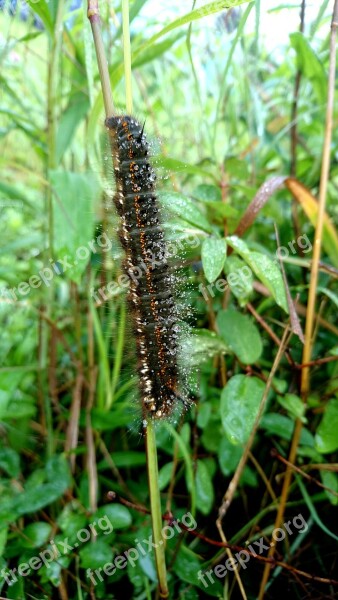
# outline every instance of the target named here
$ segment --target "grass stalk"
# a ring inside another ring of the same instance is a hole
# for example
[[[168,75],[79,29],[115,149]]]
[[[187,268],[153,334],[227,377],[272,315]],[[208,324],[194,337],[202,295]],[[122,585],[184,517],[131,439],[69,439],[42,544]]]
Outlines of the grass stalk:
[[[100,78],[105,109],[106,117],[109,117],[116,113],[113,100],[107,59],[102,37],[100,16],[99,13],[98,0],[88,0],[88,6],[87,15],[91,25],[92,32],[95,48]]]
[[[153,423],[148,419],[146,429],[145,442],[146,446],[148,479],[153,536],[155,547],[155,555],[159,586],[159,593],[161,598],[168,598],[168,592],[164,540],[162,534],[162,516],[158,478],[158,468],[155,432]],[[102,39],[98,0],[88,0],[88,18],[91,24],[99,70],[106,116],[110,116],[115,113],[109,75],[108,65]],[[129,23],[129,4],[127,0],[122,0],[123,34],[126,89],[126,106],[128,113],[132,113],[131,61]],[[112,383],[115,389],[116,381],[113,372]],[[94,314],[93,312],[95,326],[95,311]],[[120,341],[122,345],[122,335]]]
[[[131,59],[130,29],[129,20],[129,0],[122,0],[122,13],[123,35],[124,64],[125,80],[126,104],[127,114],[131,114],[133,110],[132,89],[132,82]]]
[[[162,516],[159,487],[158,484],[158,467],[155,431],[152,421],[148,419],[146,430],[146,441],[147,463],[147,467],[149,487],[151,513],[153,536],[153,542],[155,545],[155,557],[158,577],[160,598],[168,598],[168,592],[165,557],[165,549],[164,540],[162,534]]]

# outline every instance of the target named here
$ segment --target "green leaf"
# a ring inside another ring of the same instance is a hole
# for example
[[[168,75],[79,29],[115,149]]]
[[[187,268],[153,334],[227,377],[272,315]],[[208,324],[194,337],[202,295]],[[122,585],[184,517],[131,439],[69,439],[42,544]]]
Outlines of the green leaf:
[[[222,271],[223,269],[226,258],[227,248],[225,240],[214,237],[208,237],[203,242],[201,252],[203,269],[207,280],[211,283],[215,281]]]
[[[225,342],[228,348],[233,351],[240,361],[245,364],[251,364],[256,362],[262,354],[262,343],[260,334],[258,329],[249,316],[243,315],[233,308],[219,311],[216,321],[219,332],[222,338]]]
[[[212,481],[208,468],[205,462],[201,460],[198,460],[195,480],[196,492],[196,506],[204,515],[208,515],[213,505],[214,497],[214,493]]]
[[[212,178],[214,177],[212,173],[198,166],[185,162],[183,162],[175,158],[160,155],[153,157],[153,162],[154,166],[158,167],[162,167],[166,169],[171,172],[183,172],[186,174],[193,174],[201,176],[208,178]]]
[[[234,446],[227,438],[223,436],[219,447],[218,456],[221,470],[224,475],[228,476],[235,472],[236,469],[242,454],[242,448],[239,446]]]
[[[173,569],[179,579],[187,583],[197,587],[202,590],[208,595],[219,598],[223,596],[223,592],[221,584],[215,575],[213,578],[212,583],[206,578],[207,583],[207,588],[202,582],[199,576],[200,571],[203,570],[203,564],[199,556],[183,544],[179,548]]]
[[[8,527],[2,527],[0,530],[0,556],[1,558],[3,554],[6,547],[8,532]],[[1,590],[1,583],[0,585],[0,592]]]
[[[16,451],[11,448],[5,448],[0,448],[0,469],[2,469],[12,478],[17,478],[20,473],[20,459],[19,455]]]
[[[152,46],[147,48],[141,53],[139,53],[133,62],[133,69],[138,68],[143,65],[159,57],[165,53],[169,49],[180,39],[184,36],[184,32],[179,32],[173,36],[166,39],[157,44],[152,45]]]
[[[318,451],[324,454],[334,452],[338,447],[338,437],[337,433],[338,429],[338,398],[334,398],[328,402],[324,415],[318,427],[315,437],[315,444]]]
[[[250,250],[245,242],[235,236],[226,237],[227,243],[241,256],[264,285],[269,289],[278,305],[288,313],[288,308],[284,284],[282,275],[276,263],[264,254]]]
[[[194,202],[181,194],[174,192],[163,192],[159,194],[160,200],[164,207],[166,209],[175,214],[185,221],[207,233],[212,233],[212,229],[211,226],[204,215],[199,209]]]
[[[241,160],[235,157],[228,157],[225,161],[225,169],[226,173],[233,177],[235,177],[241,180],[247,180],[249,172],[248,164],[245,160]]]
[[[49,523],[43,522],[34,522],[25,527],[22,533],[21,545],[25,548],[36,548],[40,547],[46,543],[49,539],[51,535],[52,531],[52,527]]]
[[[295,472],[295,478],[312,517],[315,522],[319,527],[325,533],[337,541],[338,541],[338,536],[336,535],[330,530],[326,526],[322,521],[318,515],[315,505],[314,505],[311,497],[308,493],[306,488],[302,481],[301,477]]]
[[[81,92],[77,92],[71,97],[68,105],[62,114],[59,121],[56,139],[56,158],[57,164],[59,163],[70,144],[78,126],[87,113],[90,106],[88,96]]]
[[[220,188],[218,186],[205,184],[201,184],[194,189],[193,196],[198,200],[204,202],[221,202],[222,197]]]
[[[199,404],[198,408],[197,419],[197,424],[199,428],[204,429],[207,425],[209,421],[211,414],[212,407],[210,402],[204,402]]]
[[[199,8],[194,10],[174,20],[160,31],[154,35],[144,44],[137,50],[137,55],[146,48],[151,46],[161,37],[171,31],[186,24],[228,8],[232,8],[251,1],[253,0],[217,0]]]
[[[268,413],[263,416],[261,420],[260,427],[265,430],[271,435],[276,435],[283,439],[290,441],[292,437],[294,429],[295,424],[293,419],[277,413]],[[308,430],[303,427],[300,439],[300,443],[306,445],[310,446],[314,446],[314,439],[312,435]]]
[[[214,332],[204,329],[194,329],[194,332],[190,335],[185,337],[182,341],[182,355],[184,358],[184,362],[190,366],[199,365],[211,359],[217,354],[224,354],[229,352],[229,350],[221,337]]]
[[[277,396],[278,401],[280,405],[284,407],[288,412],[290,417],[301,419],[304,424],[308,421],[304,416],[305,406],[301,399],[297,396],[293,394],[286,394],[283,396]]]
[[[81,549],[79,553],[81,561],[81,567],[85,569],[89,569],[89,568],[93,570],[101,568],[107,563],[112,562],[113,556],[112,550],[109,544],[103,540],[97,539],[96,538],[95,542],[91,542],[87,544]]]
[[[40,18],[49,34],[53,35],[53,25],[51,13],[49,9],[48,4],[46,0],[39,0],[38,2],[35,0],[27,0],[28,3],[33,10]]]
[[[242,259],[235,255],[230,255],[225,262],[224,270],[227,276],[227,282],[231,290],[231,291],[238,300],[240,306],[245,306],[248,302],[253,291],[253,274],[251,270]]]
[[[159,470],[158,482],[159,480],[159,488],[161,491],[165,489],[168,485],[172,477],[173,469],[173,464],[174,463],[170,462],[166,464]]]
[[[301,32],[295,32],[290,34],[290,39],[291,45],[296,52],[297,58],[297,67],[306,79],[307,79],[311,82],[319,104],[324,104],[326,99],[327,81],[325,71],[322,64],[311,47],[308,41]]]
[[[244,375],[235,375],[229,381],[223,390],[221,396],[220,412],[223,428],[229,440],[234,444],[245,444],[252,430],[259,408],[262,398],[265,386],[263,382],[255,377],[248,377]]]
[[[320,473],[321,479],[323,484],[334,492],[338,493],[338,474],[333,472],[321,470]],[[338,496],[333,494],[329,490],[325,490],[329,500],[333,506],[338,506]]]
[[[89,244],[92,239],[94,227],[94,203],[99,193],[98,179],[92,173],[82,174],[64,171],[50,171],[50,180],[55,195],[54,208],[54,249],[57,260],[61,261],[67,258],[67,263],[63,270],[66,277],[78,283],[88,263],[91,251]]]
[[[118,504],[109,504],[103,506],[98,509],[93,518],[97,521],[105,518],[112,525],[114,529],[123,529],[127,528],[131,525],[132,521],[132,517],[130,512],[125,506]]]

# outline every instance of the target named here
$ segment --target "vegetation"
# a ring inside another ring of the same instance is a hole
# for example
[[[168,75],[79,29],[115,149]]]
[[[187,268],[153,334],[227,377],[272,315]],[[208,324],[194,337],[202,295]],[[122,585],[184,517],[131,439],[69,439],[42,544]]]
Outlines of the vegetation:
[[[338,2],[323,1],[314,9],[304,2],[176,2],[162,8],[150,0],[133,0],[129,4],[134,115],[143,121],[150,138],[171,254],[181,273],[180,303],[187,307],[182,359],[188,375],[192,408],[155,426],[159,473],[150,483],[160,488],[164,540],[169,598],[332,598],[338,593],[335,568],[338,531],[332,516],[338,501],[337,293],[338,257],[337,215],[338,161],[337,105],[335,101],[335,28],[330,21],[338,22]],[[1,331],[0,408],[0,596],[13,600],[67,600],[150,599],[159,597],[152,533],[147,463],[136,375],[135,351],[121,268],[123,256],[116,234],[119,219],[113,208],[113,172],[104,123],[104,102],[86,5],[68,0],[9,2],[0,2],[1,155],[0,202],[1,225],[0,302]],[[115,106],[122,114],[126,109],[121,3],[98,2]],[[282,41],[277,19],[287,30]]]

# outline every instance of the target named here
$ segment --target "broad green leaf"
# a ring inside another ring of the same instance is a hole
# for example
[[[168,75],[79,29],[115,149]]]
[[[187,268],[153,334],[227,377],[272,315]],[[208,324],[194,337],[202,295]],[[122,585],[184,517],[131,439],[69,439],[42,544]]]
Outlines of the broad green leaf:
[[[228,157],[225,161],[225,172],[231,176],[239,179],[244,180],[248,179],[248,175],[249,171],[248,163],[244,160],[239,159],[235,157]]]
[[[214,332],[204,329],[195,329],[193,333],[182,340],[182,354],[184,362],[190,366],[199,365],[211,359],[217,354],[221,353],[224,354],[229,352],[228,348],[221,337]],[[204,287],[204,294],[206,294],[205,298],[207,298],[207,291]]]
[[[315,439],[316,449],[323,454],[334,452],[338,447],[338,398],[334,398],[329,401],[326,407],[324,415],[317,429]]]
[[[199,209],[194,202],[181,194],[174,192],[163,192],[159,194],[160,200],[164,207],[166,209],[175,214],[185,221],[208,233],[212,233],[212,229],[211,226],[204,215]]]
[[[159,470],[159,488],[161,491],[165,489],[168,485],[172,477],[173,469],[173,464],[174,463],[170,462],[166,464]]]
[[[226,260],[227,248],[225,240],[214,237],[207,237],[203,242],[201,251],[202,263],[206,279],[211,283],[215,281],[222,271]]]
[[[258,329],[249,316],[242,314],[232,308],[228,309],[219,311],[216,321],[219,333],[225,342],[228,348],[233,351],[240,361],[245,364],[251,364],[256,362],[262,354],[262,343],[260,334]]]
[[[14,449],[5,447],[0,449],[0,469],[2,469],[12,478],[17,478],[20,473],[20,457],[18,453]]]
[[[235,446],[229,441],[227,437],[223,436],[220,445],[218,453],[218,457],[222,473],[226,476],[228,476],[235,472],[243,451],[240,446]]]
[[[203,572],[203,564],[200,557],[189,548],[183,544],[181,544],[174,565],[173,570],[179,579],[187,583],[197,587],[207,593],[208,596],[216,597],[218,598],[222,597],[223,593],[221,582],[218,580],[216,576],[213,577],[212,584],[208,578],[205,579],[207,586],[203,585],[202,581],[199,575],[202,570]]]
[[[338,493],[338,474],[334,472],[321,470],[320,473],[321,479],[323,484],[334,492]],[[332,505],[337,506],[338,504],[338,496],[334,494],[327,490],[325,490],[328,497]]]
[[[204,200],[203,204],[207,207],[210,218],[213,222],[223,225],[225,220],[229,219],[237,219],[238,215],[238,210],[234,208],[234,207],[227,203],[216,201],[212,201]]]
[[[248,377],[244,375],[235,375],[229,381],[222,391],[221,398],[220,411],[223,428],[229,440],[234,444],[245,444],[252,430],[256,417],[257,417],[265,386],[263,382],[255,377]]]
[[[130,512],[125,506],[118,504],[110,504],[102,506],[98,509],[93,518],[100,526],[100,518],[103,525],[106,522],[107,531],[111,525],[114,529],[122,529],[127,528],[131,525],[132,521],[132,517]]]
[[[49,523],[43,522],[36,522],[28,525],[22,532],[21,544],[23,548],[37,548],[42,546],[48,541],[51,536],[52,532],[52,527]]]
[[[222,197],[220,187],[215,185],[201,184],[194,189],[193,193],[193,197],[200,201],[205,202],[221,202]]]
[[[4,550],[6,546],[8,533],[8,527],[1,527],[0,532],[0,557],[2,557]],[[0,591],[1,589],[1,583],[0,585]]]
[[[284,407],[288,412],[290,416],[296,418],[301,419],[303,423],[308,422],[304,415],[305,409],[305,405],[299,397],[294,394],[286,394],[283,396],[277,396],[278,401],[280,405]]]
[[[64,555],[57,558],[58,559],[49,563],[48,562],[48,566],[43,565],[39,570],[39,574],[41,575],[41,581],[44,583],[50,581],[54,587],[59,587],[62,582],[62,571],[67,569],[70,563],[70,559],[68,555]],[[22,596],[22,600],[28,600],[28,598],[24,599]],[[17,600],[21,599],[21,595]]]
[[[196,506],[204,515],[208,515],[213,505],[214,497],[214,492],[212,480],[207,466],[205,462],[201,460],[197,460],[197,467],[195,479],[196,491]]]
[[[65,490],[70,486],[71,482],[71,478],[70,473],[69,466],[68,462],[63,454],[59,454],[51,457],[47,462],[45,468],[46,475],[46,479],[50,482],[57,482],[58,486],[63,490]]]
[[[263,416],[261,420],[260,427],[266,431],[271,435],[276,435],[283,439],[290,441],[292,437],[294,429],[295,423],[294,419],[285,416],[277,413],[268,413]],[[300,443],[306,445],[313,447],[314,445],[314,439],[311,433],[307,429],[303,427],[300,439]]]
[[[40,18],[49,34],[53,35],[53,25],[51,12],[50,12],[47,0],[38,0],[38,2],[35,0],[27,0],[27,2],[33,10]]]
[[[66,505],[57,519],[57,523],[62,532],[66,532],[70,539],[75,541],[75,539],[77,536],[77,532],[82,529],[87,525],[87,518],[82,507],[78,501],[72,501],[74,502],[66,504]]]
[[[81,174],[59,170],[50,172],[50,179],[54,194],[54,242],[55,262],[67,260],[65,268],[60,266],[60,270],[67,278],[79,283],[81,275],[85,269],[92,251],[88,242],[96,242],[93,237],[94,223],[94,205],[99,193],[98,179],[92,174]],[[55,269],[49,268],[53,278]]]
[[[181,172],[198,175],[200,176],[213,178],[213,174],[198,166],[187,163],[171,157],[167,157],[162,155],[158,156],[158,155],[153,157],[153,163],[155,167],[162,167],[166,169],[170,172]]]
[[[325,71],[322,64],[302,32],[295,32],[290,34],[290,39],[291,45],[296,52],[297,58],[297,67],[304,77],[312,83],[319,104],[324,104],[326,99],[327,81]]]
[[[327,296],[338,309],[338,295],[333,292],[333,291],[326,288],[321,287],[317,287],[317,292],[320,292]]]
[[[57,164],[59,163],[70,144],[75,133],[76,129],[87,113],[89,108],[89,103],[88,96],[81,92],[77,92],[71,97],[68,105],[62,114],[59,121],[56,139],[56,158]]]
[[[207,425],[209,421],[211,413],[212,407],[210,402],[204,402],[199,404],[198,408],[197,419],[197,424],[199,428],[204,429]]]
[[[245,306],[248,302],[253,291],[253,275],[252,271],[241,258],[233,254],[226,259],[224,270],[227,276],[227,282],[232,292],[237,299],[240,306]]]
[[[96,539],[95,542],[90,542],[80,549],[79,553],[81,561],[81,567],[84,569],[91,569],[93,570],[101,568],[106,564],[112,562],[113,556],[112,549],[108,543],[100,539]]]
[[[225,238],[229,244],[245,261],[256,275],[271,292],[277,304],[288,313],[288,308],[284,284],[282,275],[276,263],[264,254],[250,250],[245,242],[235,236],[232,236]]]

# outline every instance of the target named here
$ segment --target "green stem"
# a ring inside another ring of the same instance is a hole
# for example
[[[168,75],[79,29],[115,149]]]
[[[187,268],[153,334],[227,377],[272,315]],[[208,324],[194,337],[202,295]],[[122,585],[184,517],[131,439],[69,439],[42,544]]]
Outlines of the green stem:
[[[45,164],[46,180],[49,181],[49,172],[57,167],[56,144],[57,112],[58,101],[60,69],[59,68],[62,48],[64,0],[59,0],[58,4],[53,36],[49,40],[49,46],[47,80],[47,155]],[[43,321],[41,325],[41,332],[39,354],[40,382],[41,392],[44,396],[43,407],[44,415],[47,431],[47,443],[46,448],[47,456],[53,456],[54,440],[52,421],[52,410],[50,396],[48,389],[47,371],[49,343],[49,325]],[[48,242],[48,247],[45,253],[46,261],[54,258],[54,230],[53,207],[53,198],[51,185],[46,186],[45,207],[47,216],[46,229],[46,235]],[[44,305],[41,310],[51,317],[54,300],[55,284],[53,278],[48,288]],[[43,394],[45,389],[47,393]]]
[[[122,12],[123,34],[124,63],[125,81],[126,101],[126,105],[127,113],[131,114],[133,109],[132,90],[132,82],[131,59],[130,30],[129,23],[129,0],[122,0]]]
[[[166,568],[165,557],[165,551],[164,540],[162,534],[162,515],[160,497],[160,493],[158,483],[158,467],[156,441],[154,426],[152,421],[148,420],[146,430],[146,440],[147,462],[150,500],[153,536],[153,542],[155,545],[155,557],[161,598],[168,598],[168,592]]]
[[[101,32],[101,25],[98,6],[98,0],[88,0],[88,9],[87,14],[91,25],[95,48],[99,71],[105,109],[106,116],[109,117],[115,114],[115,110],[113,101],[107,60]]]
[[[122,301],[119,318],[119,325],[118,334],[115,352],[114,366],[113,369],[111,387],[111,399],[113,403],[114,397],[120,373],[121,368],[123,351],[124,345],[125,332],[126,316],[126,304],[123,298]]]

